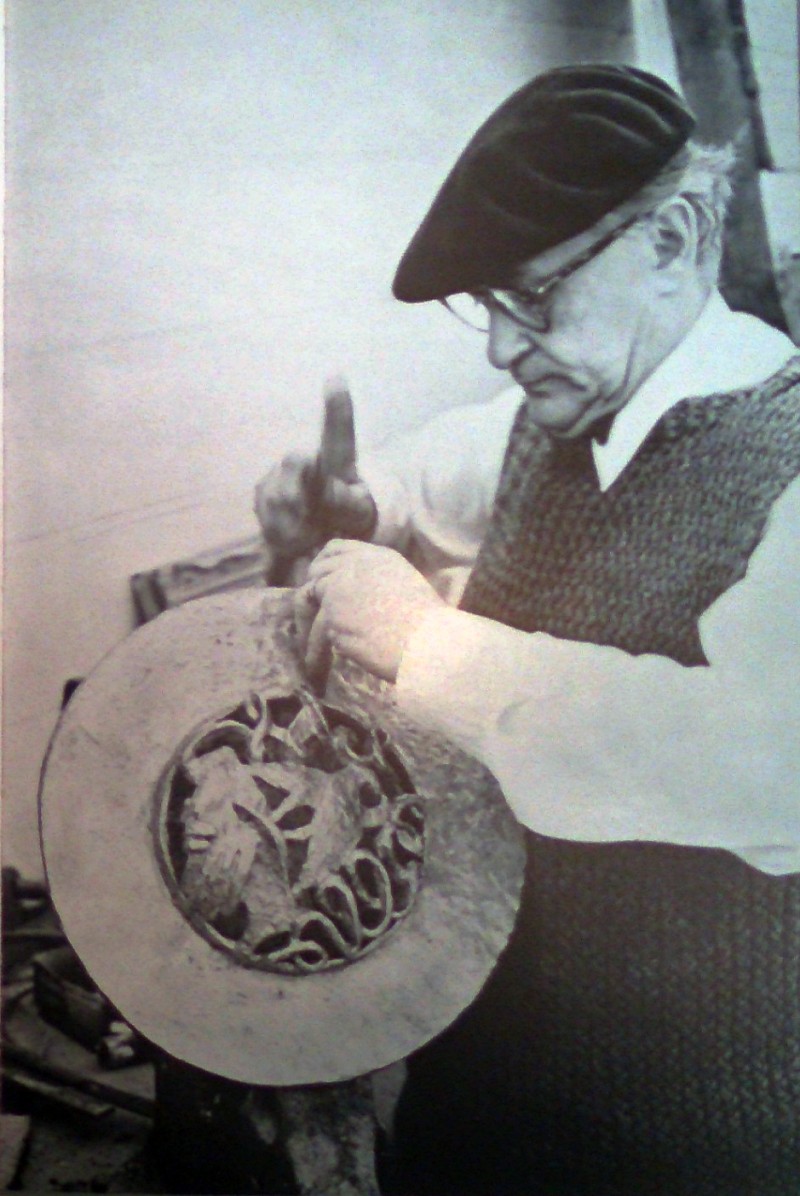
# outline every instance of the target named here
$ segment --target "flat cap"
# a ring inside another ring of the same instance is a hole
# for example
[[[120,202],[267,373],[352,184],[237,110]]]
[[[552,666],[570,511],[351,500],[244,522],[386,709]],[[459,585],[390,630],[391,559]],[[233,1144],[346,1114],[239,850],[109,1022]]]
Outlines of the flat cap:
[[[502,104],[479,129],[456,162],[402,258],[392,286],[395,297],[405,302],[423,302],[484,285],[502,285],[516,265],[586,230],[652,179],[685,143],[697,123],[683,99],[659,77],[630,66],[588,64],[558,68],[531,80]]]

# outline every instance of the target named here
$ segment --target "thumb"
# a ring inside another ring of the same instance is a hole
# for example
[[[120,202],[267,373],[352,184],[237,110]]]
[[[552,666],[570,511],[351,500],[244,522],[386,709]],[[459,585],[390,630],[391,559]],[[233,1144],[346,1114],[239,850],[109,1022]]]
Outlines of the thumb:
[[[356,466],[356,446],[352,398],[345,380],[338,376],[327,380],[324,389],[324,419],[317,467],[324,478],[333,477],[349,483],[359,481]]]

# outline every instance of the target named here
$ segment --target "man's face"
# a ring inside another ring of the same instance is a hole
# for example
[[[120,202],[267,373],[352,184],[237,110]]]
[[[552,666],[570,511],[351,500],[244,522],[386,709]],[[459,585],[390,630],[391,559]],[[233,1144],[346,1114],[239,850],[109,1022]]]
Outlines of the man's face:
[[[646,228],[640,222],[577,271],[557,284],[550,299],[550,331],[539,332],[522,325],[506,312],[492,304],[487,354],[494,367],[508,370],[526,394],[536,425],[556,437],[573,438],[588,430],[597,419],[622,408],[652,365],[647,359],[654,259]],[[534,288],[601,239],[602,231],[590,230],[522,265],[512,279],[513,286]]]

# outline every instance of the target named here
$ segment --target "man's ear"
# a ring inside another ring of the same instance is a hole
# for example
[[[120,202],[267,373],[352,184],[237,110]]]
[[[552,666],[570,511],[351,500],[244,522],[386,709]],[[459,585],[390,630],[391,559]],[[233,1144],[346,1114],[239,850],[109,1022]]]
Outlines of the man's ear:
[[[689,201],[682,197],[675,197],[660,205],[650,216],[649,229],[655,255],[656,266],[665,292],[672,289],[688,270],[696,269],[699,256],[699,230],[696,210]]]

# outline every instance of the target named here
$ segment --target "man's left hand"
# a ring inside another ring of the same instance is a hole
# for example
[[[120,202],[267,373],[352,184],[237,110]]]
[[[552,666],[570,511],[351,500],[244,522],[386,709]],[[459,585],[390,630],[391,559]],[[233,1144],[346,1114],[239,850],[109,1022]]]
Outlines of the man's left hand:
[[[298,589],[295,601],[295,617],[301,642],[305,644],[306,666],[311,677],[318,677],[326,671],[332,649],[384,679],[394,682],[405,645],[411,633],[429,609],[443,606],[444,602],[418,571],[395,550],[362,542],[337,539],[330,541],[312,562],[306,583]]]

